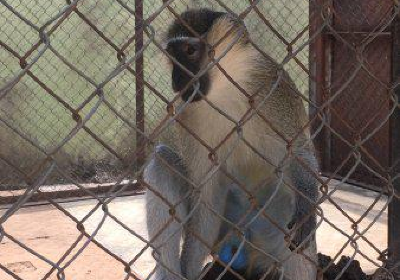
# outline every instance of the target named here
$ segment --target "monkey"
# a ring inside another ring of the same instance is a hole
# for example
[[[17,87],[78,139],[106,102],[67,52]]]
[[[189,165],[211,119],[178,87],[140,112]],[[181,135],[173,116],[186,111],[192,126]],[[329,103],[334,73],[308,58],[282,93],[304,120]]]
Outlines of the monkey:
[[[146,210],[149,241],[153,247],[157,264],[152,278],[157,280],[196,279],[200,278],[205,258],[211,254],[216,255],[224,262],[232,262],[233,268],[244,269],[247,280],[260,277],[272,270],[287,279],[294,278],[288,259],[292,253],[290,244],[306,244],[316,227],[315,203],[318,195],[317,181],[315,177],[318,167],[309,133],[306,129],[308,119],[300,94],[287,72],[271,57],[261,52],[251,43],[250,36],[242,20],[228,13],[202,8],[186,10],[168,27],[164,51],[169,61],[172,90],[179,95],[179,103],[173,120],[181,144],[178,150],[164,144],[157,145],[143,172],[143,182],[148,189],[146,193]]]

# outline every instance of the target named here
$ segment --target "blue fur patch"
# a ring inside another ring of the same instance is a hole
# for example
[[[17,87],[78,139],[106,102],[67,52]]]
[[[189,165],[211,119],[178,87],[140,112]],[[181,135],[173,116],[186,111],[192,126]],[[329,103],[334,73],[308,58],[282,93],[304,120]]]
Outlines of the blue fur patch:
[[[226,264],[228,264],[236,253],[239,246],[239,243],[225,243],[220,250],[219,255],[220,260]],[[231,266],[234,270],[240,270],[244,269],[247,265],[247,255],[245,251],[244,247],[242,247]]]

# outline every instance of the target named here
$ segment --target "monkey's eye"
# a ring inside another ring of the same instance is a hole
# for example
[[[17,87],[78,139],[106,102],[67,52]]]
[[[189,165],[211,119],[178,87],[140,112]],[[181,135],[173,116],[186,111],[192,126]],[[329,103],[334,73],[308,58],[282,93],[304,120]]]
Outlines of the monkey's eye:
[[[196,56],[198,49],[195,45],[189,44],[185,44],[183,48],[183,50],[189,57],[193,57]]]
[[[189,55],[193,55],[196,50],[195,49],[193,46],[189,45],[187,48],[186,53]]]

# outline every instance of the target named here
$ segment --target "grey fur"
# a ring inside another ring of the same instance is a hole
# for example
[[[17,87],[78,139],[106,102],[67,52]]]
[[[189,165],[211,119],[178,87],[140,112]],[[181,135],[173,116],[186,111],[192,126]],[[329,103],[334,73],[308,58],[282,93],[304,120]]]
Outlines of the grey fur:
[[[312,173],[304,168],[300,162],[295,160],[292,160],[290,167],[293,182],[297,190],[305,196],[298,194],[296,196],[296,212],[292,223],[295,227],[296,222],[302,224],[296,231],[293,241],[296,245],[300,245],[305,240],[311,240],[309,238],[316,226],[315,206],[318,198],[318,184],[316,179]],[[318,170],[316,159],[312,153],[306,150],[301,150],[296,153],[310,169],[317,173]],[[315,213],[311,215],[310,213]]]
[[[161,262],[157,264],[157,271],[155,276],[159,279],[180,279],[174,273],[181,275],[180,263],[175,260],[179,260],[179,246],[182,235],[182,226],[176,221],[167,224],[173,218],[170,214],[170,209],[160,197],[160,196],[175,206],[175,213],[180,219],[184,219],[187,214],[188,208],[188,201],[180,201],[187,189],[187,185],[184,179],[188,177],[187,171],[184,164],[178,154],[177,154],[168,147],[163,145],[159,145],[144,171],[143,177],[145,182],[154,188],[147,191],[146,196],[147,224],[150,240],[160,254],[155,253],[157,260]],[[171,272],[161,266],[169,268]],[[159,197],[156,192],[160,195]]]
[[[185,261],[190,259],[191,250],[189,244],[198,246],[198,254],[209,250],[193,234],[186,232],[185,228],[195,229],[196,223],[200,224],[205,223],[194,219],[189,220],[188,224],[182,226],[177,222],[170,223],[154,241],[153,239],[171,218],[170,209],[159,197],[149,190],[147,196],[148,229],[150,238],[162,256],[156,256],[160,263],[156,272],[155,279],[180,279],[174,274],[169,272],[164,266],[185,277],[190,274],[191,266],[199,265]],[[179,219],[184,219],[199,197],[192,195],[188,196],[188,192],[193,190],[184,178],[190,178],[182,158],[167,146],[159,145],[144,172],[144,180],[156,190],[163,197],[172,204],[180,202],[176,207],[176,214]],[[284,236],[278,228],[264,217],[259,215],[248,228],[250,235],[248,241],[256,247],[278,259],[283,259],[289,256],[290,252],[284,241]],[[295,204],[289,200],[287,196],[278,193],[269,207],[265,209],[265,213],[278,223],[280,227],[287,229],[289,218],[299,222],[312,211],[314,213],[313,204],[301,196],[296,196]],[[251,206],[247,198],[239,187],[234,184],[221,189],[227,189],[226,207],[221,213],[229,222],[235,224],[241,229],[256,215],[257,211],[253,210],[240,224],[239,221],[244,217]],[[290,166],[293,182],[297,189],[311,200],[316,201],[318,195],[316,181],[309,171],[305,170],[297,161],[292,160]],[[202,205],[196,212],[204,211],[203,215],[195,212],[194,216],[198,219],[206,219],[210,227],[203,228],[197,233],[201,236],[207,236],[213,231],[218,231],[218,240],[222,240],[234,228],[227,222],[222,223],[221,228],[211,226],[216,223],[213,219],[221,219],[216,216],[212,217]],[[269,257],[250,246],[246,244],[246,250],[252,255],[249,267],[251,275],[261,275],[274,263],[274,259]],[[295,241],[299,244],[310,234],[315,227],[315,217],[313,214],[297,233]],[[304,151],[296,153],[312,168],[316,168],[316,162],[311,152]],[[264,202],[268,200],[270,193],[266,193],[264,197],[259,197],[260,201]],[[219,200],[225,194],[217,194],[214,199]],[[178,246],[184,238],[182,253]],[[224,205],[223,201],[215,201],[214,205]],[[284,213],[292,213],[284,218]],[[273,274],[280,274],[276,270]],[[280,209],[276,212],[270,210]],[[171,240],[165,240],[168,236]],[[291,205],[297,209],[292,209]]]
[[[198,278],[207,255],[218,250],[219,240],[232,230],[232,226],[222,220],[220,216],[250,232],[246,249],[251,257],[247,266],[247,276],[251,278],[264,273],[276,263],[280,263],[286,278],[298,279],[296,265],[293,256],[287,260],[291,253],[284,232],[289,232],[289,223],[296,224],[311,212],[311,216],[296,235],[295,240],[299,243],[312,233],[315,226],[315,213],[313,203],[317,198],[317,185],[312,173],[303,168],[291,155],[301,157],[313,170],[317,170],[313,149],[304,148],[310,140],[304,127],[307,123],[307,116],[299,93],[287,73],[271,58],[262,56],[249,44],[248,33],[239,33],[243,26],[238,23],[235,32],[215,48],[216,57],[227,48],[230,42],[240,34],[240,40],[220,62],[222,67],[253,96],[254,108],[288,139],[293,140],[288,151],[287,142],[279,135],[260,117],[254,116],[242,125],[243,136],[260,155],[235,136],[224,140],[236,125],[200,98],[190,104],[176,116],[180,123],[177,132],[182,142],[181,157],[167,146],[158,146],[144,173],[144,179],[151,187],[147,193],[147,207],[149,238],[156,246],[158,265],[154,278],[158,280],[174,280],[183,277],[193,280]],[[208,88],[207,99],[235,120],[241,119],[250,107],[248,99],[215,68],[209,70],[210,84]],[[196,134],[210,147],[218,147],[216,157],[227,171],[245,185],[258,204],[256,209],[252,209],[247,196],[209,158],[209,151],[191,134]],[[215,44],[233,23],[228,17],[221,17],[213,23],[205,37],[211,45]],[[189,220],[183,225],[172,219],[170,208],[156,193],[172,204],[178,220]],[[310,199],[299,197],[290,186],[294,187]],[[261,209],[271,221],[262,216],[255,216]],[[247,212],[251,213],[241,224],[237,224]],[[196,61],[201,65],[206,65],[211,61]],[[270,93],[280,76],[279,85]],[[280,274],[278,269],[273,274]]]

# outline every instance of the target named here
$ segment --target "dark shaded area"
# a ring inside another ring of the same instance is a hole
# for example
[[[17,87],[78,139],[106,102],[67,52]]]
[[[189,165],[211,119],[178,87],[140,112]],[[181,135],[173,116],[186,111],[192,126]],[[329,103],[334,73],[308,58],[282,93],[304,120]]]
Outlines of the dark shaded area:
[[[374,276],[365,274],[362,270],[359,262],[355,260],[351,261],[350,257],[342,256],[340,260],[336,263],[329,264],[332,262],[332,258],[323,254],[319,253],[318,256],[319,271],[324,270],[322,269],[327,268],[323,275],[323,280],[334,280],[340,275],[339,280],[372,280]],[[211,269],[205,275],[202,280],[213,280],[217,279],[224,270],[224,266],[218,263],[214,263]],[[238,276],[228,270],[222,277],[221,280],[236,280],[241,278],[237,277]],[[212,264],[208,263],[204,269],[206,269]],[[243,277],[243,272],[236,272]],[[271,280],[273,279],[267,278],[264,280]],[[258,280],[256,279],[246,279],[249,280]]]
[[[334,280],[341,274],[342,274],[339,280],[369,280],[373,278],[365,274],[360,267],[360,263],[356,260],[351,261],[349,257],[343,255],[337,264],[333,263],[329,266],[332,260],[331,257],[319,253],[318,256],[319,269],[329,268],[324,272],[323,280]],[[346,270],[343,272],[344,268]]]
[[[209,263],[205,266],[204,271],[206,268],[207,270],[209,266],[212,265],[212,267],[206,274],[203,278],[202,280],[213,280],[218,279],[218,278],[222,273],[224,271],[225,267],[218,263],[213,263],[215,264]],[[236,280],[241,279],[235,275],[235,274],[228,270],[222,277],[221,280]],[[242,274],[238,272],[238,274],[242,275]]]

